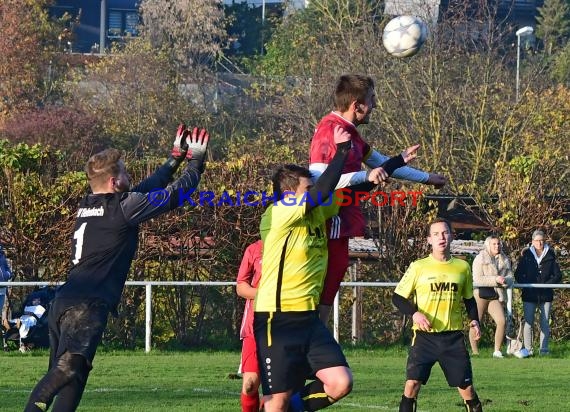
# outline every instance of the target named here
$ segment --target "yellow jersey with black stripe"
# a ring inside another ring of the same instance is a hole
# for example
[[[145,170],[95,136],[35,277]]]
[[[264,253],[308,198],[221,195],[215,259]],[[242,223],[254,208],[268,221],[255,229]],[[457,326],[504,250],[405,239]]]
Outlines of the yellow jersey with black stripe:
[[[419,311],[425,315],[432,325],[430,332],[439,332],[460,330],[464,328],[462,315],[464,306],[463,299],[473,298],[473,286],[470,266],[466,261],[453,257],[447,261],[439,261],[431,256],[418,260],[412,263],[396,287],[394,292],[406,298],[413,298]],[[411,329],[417,329],[415,323]]]
[[[318,305],[326,271],[328,254],[325,221],[337,206],[333,201],[326,206],[320,206],[312,209],[307,213],[303,195],[296,197],[288,197],[268,207],[261,219],[260,232],[264,245],[263,254],[262,274],[254,303],[254,312],[279,312],[316,310]]]

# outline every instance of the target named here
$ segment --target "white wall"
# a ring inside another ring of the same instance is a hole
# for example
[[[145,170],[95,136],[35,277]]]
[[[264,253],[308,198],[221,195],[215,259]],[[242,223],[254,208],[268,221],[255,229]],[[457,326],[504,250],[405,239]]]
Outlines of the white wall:
[[[385,14],[390,15],[412,15],[420,17],[429,23],[436,24],[438,19],[440,0],[385,0]]]

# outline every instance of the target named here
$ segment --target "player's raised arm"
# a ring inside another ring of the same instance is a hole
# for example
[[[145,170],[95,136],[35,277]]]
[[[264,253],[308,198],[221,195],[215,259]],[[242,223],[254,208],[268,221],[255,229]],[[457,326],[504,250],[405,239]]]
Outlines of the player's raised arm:
[[[441,188],[447,183],[447,179],[442,175],[435,173],[430,173],[408,166],[404,166],[394,171],[392,177],[399,179],[404,180],[432,185],[437,188]],[[372,169],[379,167],[389,159],[389,157],[373,149],[370,152],[366,158],[365,156],[364,163]]]
[[[130,189],[134,192],[146,193],[160,189],[165,187],[172,181],[172,177],[186,157],[187,153],[187,147],[186,140],[189,132],[184,123],[181,123],[178,128],[173,144],[171,154],[164,164],[157,169],[155,173],[154,173]]]
[[[130,221],[137,224],[150,219],[156,216],[183,205],[197,187],[204,168],[204,163],[209,141],[209,134],[206,130],[194,127],[191,132],[188,128],[181,132],[180,127],[175,138],[180,141],[177,161],[188,160],[187,165],[182,171],[180,177],[164,188],[159,188],[145,192],[131,192],[127,194],[121,203],[125,217]],[[176,148],[176,139],[175,146],[174,153]]]
[[[334,129],[334,139],[337,149],[335,154],[331,162],[322,175],[318,179],[315,185],[307,192],[306,212],[308,212],[322,203],[326,203],[328,199],[332,194],[339,180],[343,166],[351,147],[350,136],[341,126],[336,125]]]

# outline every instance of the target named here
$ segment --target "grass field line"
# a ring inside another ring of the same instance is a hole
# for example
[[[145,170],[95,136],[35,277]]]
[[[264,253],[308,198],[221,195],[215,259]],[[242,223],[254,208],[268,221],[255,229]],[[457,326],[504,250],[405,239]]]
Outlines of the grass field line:
[[[99,387],[97,388],[85,389],[84,393],[105,393],[109,392],[140,393],[167,391],[176,393],[193,392],[205,393],[220,394],[230,396],[240,396],[240,392],[232,392],[220,390],[215,390],[207,388],[194,388],[184,389],[180,388],[178,389],[154,387],[150,388],[121,388]],[[7,393],[31,393],[31,388],[29,389],[0,389],[0,392]]]
[[[396,409],[383,405],[365,405],[358,403],[345,402],[342,400],[339,401],[339,406],[351,407],[360,409],[381,410],[396,410]]]

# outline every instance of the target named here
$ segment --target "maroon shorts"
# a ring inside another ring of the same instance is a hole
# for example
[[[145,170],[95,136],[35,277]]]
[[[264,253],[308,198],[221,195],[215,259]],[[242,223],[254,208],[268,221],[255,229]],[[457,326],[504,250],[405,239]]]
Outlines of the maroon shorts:
[[[333,305],[335,297],[349,265],[349,252],[348,248],[349,242],[349,237],[343,237],[336,239],[328,239],[328,262],[327,271],[320,300],[320,303],[324,305]]]
[[[240,371],[242,373],[247,372],[251,372],[259,374],[259,366],[257,356],[256,344],[254,335],[251,335],[244,338],[242,342],[242,349]]]

